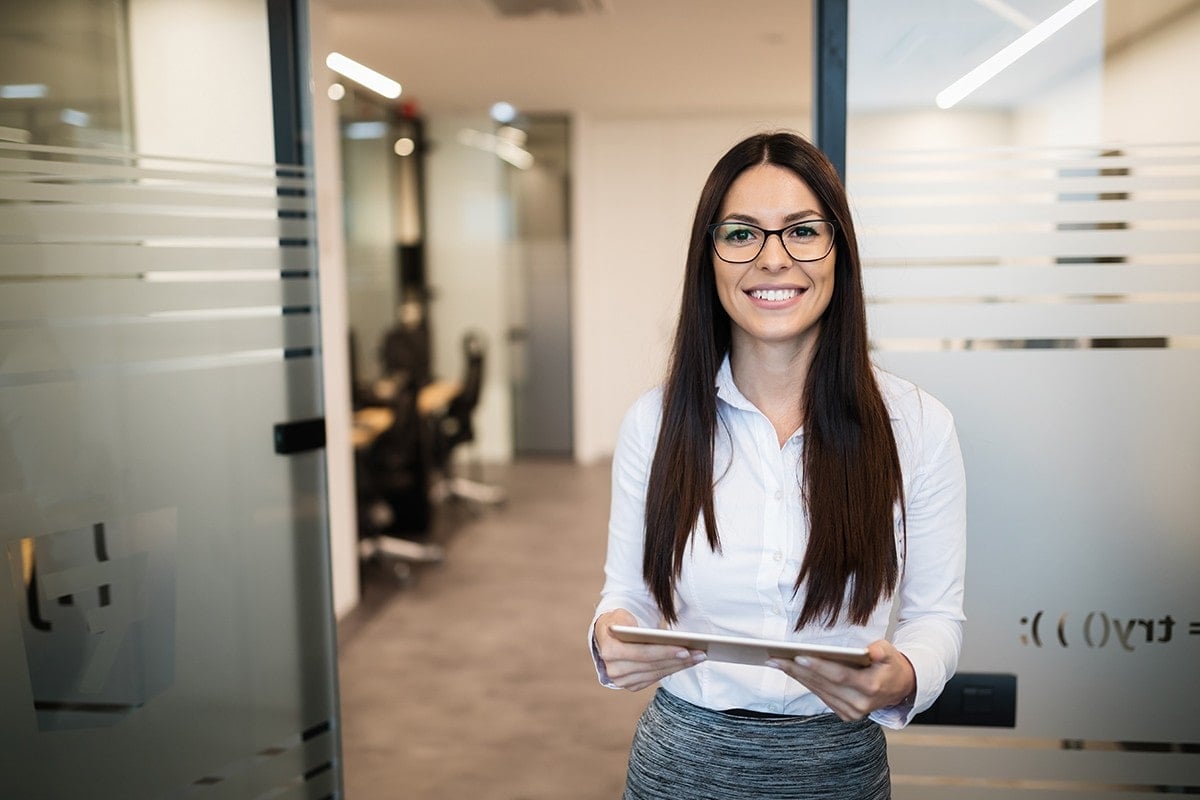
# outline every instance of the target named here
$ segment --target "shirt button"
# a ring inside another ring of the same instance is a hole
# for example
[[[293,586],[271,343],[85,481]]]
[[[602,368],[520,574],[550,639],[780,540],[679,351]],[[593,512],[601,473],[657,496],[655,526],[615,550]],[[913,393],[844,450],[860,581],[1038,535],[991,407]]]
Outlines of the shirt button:
[[[783,559],[783,555],[781,551],[774,552],[772,557],[775,562],[781,562]]]
[[[776,501],[778,501],[782,500],[783,496],[783,492],[781,490],[777,490],[779,491],[776,491],[774,497]]]
[[[772,612],[776,615],[782,615],[782,607],[777,604],[772,607]]]

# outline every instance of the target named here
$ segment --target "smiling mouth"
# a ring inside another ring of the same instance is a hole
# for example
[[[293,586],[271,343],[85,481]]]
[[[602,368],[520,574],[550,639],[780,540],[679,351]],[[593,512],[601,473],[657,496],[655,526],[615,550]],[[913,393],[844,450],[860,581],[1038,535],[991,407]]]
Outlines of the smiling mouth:
[[[804,290],[793,288],[791,289],[760,289],[747,292],[752,298],[768,301],[782,301],[789,300],[800,295]]]

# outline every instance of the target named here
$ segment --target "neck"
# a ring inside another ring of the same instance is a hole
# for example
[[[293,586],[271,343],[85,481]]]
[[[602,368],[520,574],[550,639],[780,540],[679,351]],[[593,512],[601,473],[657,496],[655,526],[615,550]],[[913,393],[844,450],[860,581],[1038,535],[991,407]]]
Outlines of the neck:
[[[735,336],[731,346],[730,360],[733,377],[739,391],[769,419],[774,427],[781,445],[803,424],[803,395],[812,356],[812,342],[779,344],[740,340]]]

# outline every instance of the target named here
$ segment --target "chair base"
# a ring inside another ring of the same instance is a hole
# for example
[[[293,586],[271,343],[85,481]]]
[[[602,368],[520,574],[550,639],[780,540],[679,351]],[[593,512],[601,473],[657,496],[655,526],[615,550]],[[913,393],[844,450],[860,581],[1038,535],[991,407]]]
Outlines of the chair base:
[[[383,535],[371,536],[359,541],[359,554],[364,560],[379,555],[411,563],[438,563],[445,559],[445,550],[441,545],[417,542],[410,540]]]
[[[460,477],[452,476],[436,482],[431,488],[431,495],[435,502],[443,502],[451,498],[457,498],[471,501],[484,505],[500,505],[507,501],[507,492],[502,488]]]

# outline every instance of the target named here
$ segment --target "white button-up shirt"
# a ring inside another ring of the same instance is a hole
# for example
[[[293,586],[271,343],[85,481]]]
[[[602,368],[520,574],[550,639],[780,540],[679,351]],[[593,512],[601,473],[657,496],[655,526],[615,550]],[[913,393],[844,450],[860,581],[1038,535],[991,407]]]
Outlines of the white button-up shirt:
[[[875,711],[870,717],[883,725],[897,729],[932,704],[955,669],[961,645],[965,559],[965,483],[963,466],[953,419],[943,404],[908,382],[878,369],[875,375],[890,413],[903,475],[908,530],[904,529],[897,504],[895,531],[901,574],[898,591],[878,605],[866,625],[849,625],[843,617],[833,629],[815,625],[794,631],[804,598],[793,589],[807,547],[808,523],[801,498],[803,427],[780,446],[772,423],[736,388],[727,356],[717,376],[718,424],[714,448],[714,505],[722,551],[713,553],[699,522],[676,585],[677,630],[845,646],[864,646],[886,636],[912,662],[918,683],[914,704]],[[662,392],[658,388],[643,395],[626,414],[614,455],[606,579],[596,616],[621,607],[631,612],[642,626],[660,627],[662,617],[642,578],[645,494],[661,418]],[[742,708],[774,713],[806,715],[830,711],[817,696],[779,670],[759,666],[706,662],[664,678],[661,686],[690,703],[715,709]],[[592,649],[601,682],[610,686],[603,664]]]

